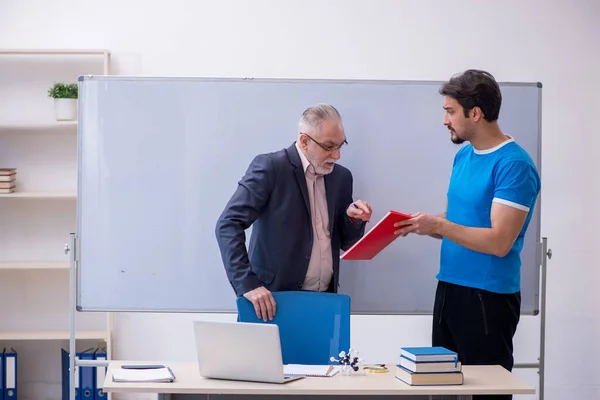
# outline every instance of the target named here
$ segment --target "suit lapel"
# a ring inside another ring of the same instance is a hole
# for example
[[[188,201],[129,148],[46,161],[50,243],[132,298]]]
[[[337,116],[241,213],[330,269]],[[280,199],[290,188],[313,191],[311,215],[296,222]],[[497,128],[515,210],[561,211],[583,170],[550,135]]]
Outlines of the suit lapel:
[[[294,174],[298,185],[301,191],[306,209],[310,219],[311,217],[309,199],[307,186],[306,179],[303,169],[301,160],[295,145],[295,143],[287,149],[287,153],[290,161],[294,168]]]
[[[294,172],[295,172],[296,179],[302,193],[306,209],[308,213],[309,217],[311,217],[309,199],[307,186],[305,174],[304,173],[302,167],[296,167]]]
[[[333,231],[335,220],[334,216],[335,206],[335,197],[336,189],[334,183],[332,180],[333,171],[332,173],[325,175],[324,178],[325,187],[327,203],[329,222],[329,229],[330,237],[334,236],[333,235]]]

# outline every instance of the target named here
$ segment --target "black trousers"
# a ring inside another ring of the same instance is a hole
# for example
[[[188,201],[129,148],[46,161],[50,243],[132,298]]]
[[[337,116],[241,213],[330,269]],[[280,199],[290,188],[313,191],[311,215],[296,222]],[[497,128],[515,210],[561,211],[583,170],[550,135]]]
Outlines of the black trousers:
[[[439,282],[436,291],[433,315],[432,345],[445,347],[458,353],[462,365],[500,365],[511,372],[514,365],[513,350],[513,339],[520,317],[520,309],[521,297],[520,292],[509,294],[500,294],[478,289],[456,285],[445,282]],[[492,396],[474,395],[473,400],[511,400],[513,395],[496,395]]]

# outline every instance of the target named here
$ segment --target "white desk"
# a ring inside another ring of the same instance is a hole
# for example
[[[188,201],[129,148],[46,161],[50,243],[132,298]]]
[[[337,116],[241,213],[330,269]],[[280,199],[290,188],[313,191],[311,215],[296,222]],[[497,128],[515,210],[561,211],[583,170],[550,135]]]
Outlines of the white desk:
[[[518,377],[499,366],[463,366],[464,384],[459,386],[426,386],[416,387],[410,386],[395,378],[395,365],[386,373],[370,373],[363,376],[344,376],[339,373],[331,378],[306,378],[284,384],[273,384],[207,379],[200,376],[197,364],[192,362],[145,362],[137,364],[161,364],[170,367],[176,377],[176,383],[113,383],[111,370],[125,364],[136,364],[129,361],[115,361],[109,363],[104,386],[105,392],[120,393],[159,393],[159,399],[174,399],[207,398],[211,395],[219,395],[220,400],[227,398],[263,398],[268,394],[272,398],[294,395],[300,397],[324,397],[353,395],[368,398],[374,396],[398,395],[415,397],[448,396],[461,399],[468,399],[475,394],[535,394],[535,389]]]

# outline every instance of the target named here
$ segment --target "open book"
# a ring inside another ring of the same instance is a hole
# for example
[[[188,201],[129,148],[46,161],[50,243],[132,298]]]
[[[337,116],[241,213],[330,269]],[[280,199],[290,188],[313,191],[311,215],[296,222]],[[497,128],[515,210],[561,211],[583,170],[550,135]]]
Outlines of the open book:
[[[172,382],[176,379],[170,368],[166,367],[161,368],[149,369],[126,369],[118,368],[112,370],[112,378],[114,382],[148,382],[167,383]]]
[[[317,377],[330,377],[335,375],[339,370],[337,366],[331,365],[314,365],[292,364],[285,364],[284,367],[284,375],[296,376]]]

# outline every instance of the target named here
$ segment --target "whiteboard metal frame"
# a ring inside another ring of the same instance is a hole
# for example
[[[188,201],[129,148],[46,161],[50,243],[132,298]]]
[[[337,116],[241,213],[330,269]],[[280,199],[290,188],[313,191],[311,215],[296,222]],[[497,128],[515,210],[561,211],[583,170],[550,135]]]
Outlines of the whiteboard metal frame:
[[[395,85],[399,86],[412,84],[441,85],[446,81],[438,80],[380,80],[372,79],[292,78],[270,78],[236,77],[157,76],[119,75],[83,75],[78,78],[79,82],[98,78],[104,81],[134,81],[142,79],[146,81],[184,81],[207,82],[219,82],[228,83],[248,81],[271,83],[329,83],[349,85],[367,84],[388,85]],[[172,313],[189,313],[222,314],[235,314],[235,310],[212,309],[198,310],[194,309],[154,310],[133,310],[109,309],[96,310],[88,309],[84,310],[77,306],[77,311],[87,311],[91,312],[102,311],[111,313],[127,311],[145,313],[159,312]],[[541,89],[538,93],[538,110],[537,155],[536,160],[540,176],[542,163],[541,145],[542,137],[541,124],[542,120]],[[521,315],[530,315],[537,316],[540,312],[540,270],[541,260],[535,267],[537,271],[534,292],[534,310],[522,313]],[[425,312],[421,311],[410,311],[396,312],[383,310],[371,312],[365,311],[352,311],[353,315],[432,315],[432,311]],[[541,239],[541,192],[538,197],[534,213],[537,219],[537,228],[535,240],[537,244],[536,254],[539,259],[542,244]],[[540,82],[504,82],[498,81],[499,86],[526,87],[536,87],[540,89],[544,86]],[[80,232],[81,201],[77,201],[77,208],[76,232]],[[80,270],[77,268],[77,283],[76,304],[80,303],[79,287],[80,283]],[[81,200],[81,177],[78,173],[77,180],[77,198]],[[82,142],[78,139],[78,170],[81,170],[80,159]],[[82,124],[78,124],[78,138],[82,128]],[[75,239],[79,240],[78,234]]]

